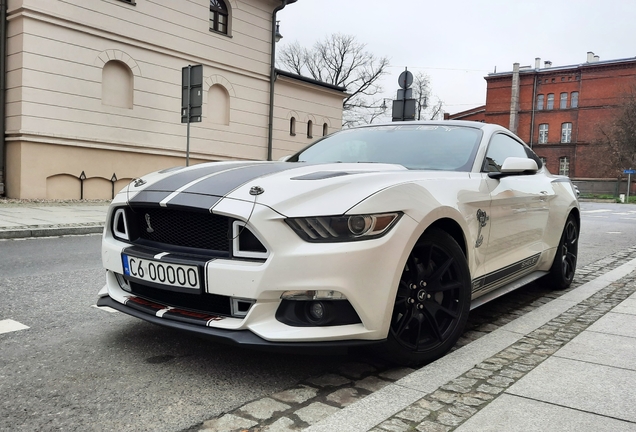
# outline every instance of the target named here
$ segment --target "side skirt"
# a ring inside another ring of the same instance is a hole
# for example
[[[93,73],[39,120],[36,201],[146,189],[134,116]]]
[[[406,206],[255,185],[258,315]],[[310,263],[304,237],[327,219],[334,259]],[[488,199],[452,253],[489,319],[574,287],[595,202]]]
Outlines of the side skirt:
[[[519,279],[513,281],[499,288],[498,288],[472,300],[470,308],[472,310],[494,299],[504,295],[548,274],[548,271],[535,271]]]

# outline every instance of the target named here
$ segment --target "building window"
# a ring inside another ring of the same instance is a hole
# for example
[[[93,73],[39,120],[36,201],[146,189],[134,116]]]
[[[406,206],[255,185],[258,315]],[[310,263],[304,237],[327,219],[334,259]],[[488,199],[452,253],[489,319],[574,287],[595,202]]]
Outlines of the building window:
[[[323,128],[322,135],[324,136],[328,135],[328,124],[326,123],[323,124]]]
[[[307,124],[307,138],[313,138],[313,123],[310,119]]]
[[[562,124],[561,143],[570,143],[572,138],[572,123],[564,123]]]
[[[564,92],[560,94],[560,109],[566,109],[567,107],[567,105],[568,93]]]
[[[571,108],[577,108],[578,106],[578,101],[579,93],[577,92],[572,92],[571,95]]]
[[[540,124],[539,127],[539,136],[538,143],[541,144],[546,144],[548,141],[548,124]]]
[[[210,0],[210,30],[218,32],[224,34],[228,35],[229,12],[227,6],[223,0]]]
[[[544,96],[543,94],[539,94],[537,97],[537,110],[543,110],[544,108]]]
[[[132,71],[125,63],[115,60],[110,60],[104,66],[102,72],[102,104],[112,106],[130,109],[133,109],[133,97],[134,83]]]
[[[296,134],[296,121],[295,117],[291,117],[290,120],[290,134],[291,136],[295,136]]]
[[[568,176],[569,176],[569,158],[567,157],[561,157],[559,160],[559,175]]]
[[[548,94],[547,97],[547,110],[552,110],[554,107],[554,94]]]

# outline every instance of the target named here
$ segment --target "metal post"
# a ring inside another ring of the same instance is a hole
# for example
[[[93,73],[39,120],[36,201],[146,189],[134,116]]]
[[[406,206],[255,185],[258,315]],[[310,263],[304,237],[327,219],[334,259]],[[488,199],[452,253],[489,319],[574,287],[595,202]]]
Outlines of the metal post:
[[[191,65],[188,65],[187,82],[188,87],[187,94],[187,135],[186,158],[186,167],[189,166],[189,159],[190,137],[190,114],[191,104],[190,100],[191,92]]]
[[[626,198],[626,202],[629,203],[629,199],[631,186],[631,173],[628,173],[627,191]],[[631,172],[631,167],[630,170]]]

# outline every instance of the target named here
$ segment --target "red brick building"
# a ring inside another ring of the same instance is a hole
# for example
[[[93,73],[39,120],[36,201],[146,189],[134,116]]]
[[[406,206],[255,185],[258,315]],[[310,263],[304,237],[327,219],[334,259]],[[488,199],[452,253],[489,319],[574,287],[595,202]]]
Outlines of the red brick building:
[[[535,62],[535,67],[514,65],[513,71],[489,74],[485,78],[487,82],[486,105],[451,115],[444,115],[448,119],[474,120],[498,124],[508,128],[529,144],[544,161],[550,172],[581,179],[602,177],[603,173],[597,162],[602,156],[594,145],[601,125],[610,123],[617,114],[623,96],[636,87],[636,57],[616,60],[602,61],[589,51],[586,63],[568,66],[552,67],[551,62],[546,61],[542,68],[538,57]]]

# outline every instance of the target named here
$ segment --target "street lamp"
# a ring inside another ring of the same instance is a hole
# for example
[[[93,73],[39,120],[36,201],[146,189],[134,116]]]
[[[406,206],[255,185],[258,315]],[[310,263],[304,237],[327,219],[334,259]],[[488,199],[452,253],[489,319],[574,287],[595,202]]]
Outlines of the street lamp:
[[[282,34],[280,32],[280,20],[277,20],[276,23],[275,37],[275,41],[278,42],[283,38]]]

